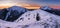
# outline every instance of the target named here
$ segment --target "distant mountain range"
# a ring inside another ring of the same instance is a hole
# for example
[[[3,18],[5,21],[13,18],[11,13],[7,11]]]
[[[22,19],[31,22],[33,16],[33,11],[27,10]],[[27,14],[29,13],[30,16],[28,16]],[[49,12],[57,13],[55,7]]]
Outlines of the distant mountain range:
[[[47,6],[42,6],[40,9],[48,12],[53,14],[58,15],[60,16],[60,9],[57,9],[51,8]]]

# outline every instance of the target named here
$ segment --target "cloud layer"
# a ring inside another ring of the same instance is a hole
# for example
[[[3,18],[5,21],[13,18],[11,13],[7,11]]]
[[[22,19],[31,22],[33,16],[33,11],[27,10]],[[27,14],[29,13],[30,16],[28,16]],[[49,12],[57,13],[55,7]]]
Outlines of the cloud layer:
[[[60,0],[0,0],[0,4],[9,3],[26,3],[31,4],[29,3],[34,3],[42,5],[48,5],[46,4],[53,5],[60,5]]]

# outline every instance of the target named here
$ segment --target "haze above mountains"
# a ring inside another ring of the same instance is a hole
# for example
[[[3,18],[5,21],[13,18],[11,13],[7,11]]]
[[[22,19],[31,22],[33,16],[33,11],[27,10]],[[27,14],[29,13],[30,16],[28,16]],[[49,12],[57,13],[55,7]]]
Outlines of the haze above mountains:
[[[35,3],[35,5],[23,4],[21,5],[14,5],[16,6],[23,7],[29,9],[37,9],[41,7],[40,5],[36,5]],[[1,5],[3,6],[0,6],[0,9],[12,7],[12,6],[7,5],[5,6]],[[55,6],[51,5],[52,6],[48,6],[55,9],[60,9],[60,6],[57,6],[53,5]]]

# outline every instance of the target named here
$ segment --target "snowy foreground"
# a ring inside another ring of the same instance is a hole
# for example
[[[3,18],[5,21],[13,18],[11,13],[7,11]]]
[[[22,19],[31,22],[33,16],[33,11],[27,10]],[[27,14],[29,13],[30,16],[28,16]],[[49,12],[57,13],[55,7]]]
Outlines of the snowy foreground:
[[[0,28],[60,28],[60,16],[59,16],[52,14],[49,13],[39,9],[40,10],[29,11],[25,13],[15,21],[13,22],[9,22],[1,20],[0,21]],[[38,16],[40,18],[37,18],[37,14]],[[40,20],[35,20],[38,19]]]

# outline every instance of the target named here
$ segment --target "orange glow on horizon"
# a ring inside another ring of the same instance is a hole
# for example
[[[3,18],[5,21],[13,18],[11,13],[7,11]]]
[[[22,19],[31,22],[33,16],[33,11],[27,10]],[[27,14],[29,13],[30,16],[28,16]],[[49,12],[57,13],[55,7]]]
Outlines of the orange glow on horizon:
[[[37,5],[32,6],[28,4],[21,4],[20,6],[28,9],[37,9],[40,8],[41,6]],[[48,7],[54,8],[54,9],[60,9],[60,6],[54,6],[54,5],[52,6],[52,5]],[[0,6],[0,9],[7,8],[12,6]],[[19,5],[18,5],[19,6]]]
[[[36,9],[41,8],[37,6],[21,6],[28,9]],[[0,6],[0,9],[12,7],[10,6]]]
[[[41,7],[39,5],[35,5],[23,4],[18,4],[15,6],[19,6],[29,9],[36,9]],[[4,5],[0,6],[0,9],[5,8],[12,7],[10,6],[6,6],[8,5],[2,6]]]
[[[11,7],[9,6],[0,6],[0,9]]]
[[[49,7],[56,9],[60,9],[60,6],[52,5]]]
[[[33,9],[39,9],[41,7],[26,7],[24,8]]]
[[[7,8],[13,6],[19,6],[29,9],[37,9],[41,7],[41,5],[34,3],[26,4],[28,3],[6,3],[4,4],[0,4],[0,9]],[[49,5],[49,7],[57,9],[60,9],[60,6],[54,5]],[[48,4],[47,3],[47,5],[48,5]]]
[[[36,9],[40,8],[40,5],[36,4],[19,4],[17,5],[21,5],[21,6],[26,8],[29,9]]]

